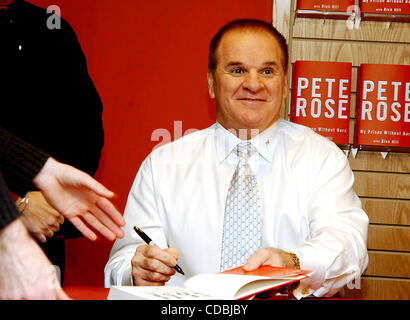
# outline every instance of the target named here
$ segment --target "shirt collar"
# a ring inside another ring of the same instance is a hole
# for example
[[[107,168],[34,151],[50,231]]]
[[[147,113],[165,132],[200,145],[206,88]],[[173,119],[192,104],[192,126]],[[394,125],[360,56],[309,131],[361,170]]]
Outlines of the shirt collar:
[[[228,130],[223,127],[219,122],[216,122],[215,127],[215,141],[218,160],[222,162],[226,159],[235,147],[242,141],[238,137]],[[265,130],[250,140],[248,140],[256,149],[259,154],[268,161],[271,162],[273,158],[273,149],[275,133],[276,133],[278,125],[278,121],[277,121]]]

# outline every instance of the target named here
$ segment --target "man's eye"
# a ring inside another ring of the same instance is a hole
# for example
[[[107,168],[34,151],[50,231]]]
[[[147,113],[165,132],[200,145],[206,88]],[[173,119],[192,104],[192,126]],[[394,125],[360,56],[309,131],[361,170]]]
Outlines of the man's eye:
[[[274,72],[270,69],[264,69],[262,72],[262,74],[266,75],[270,75]]]
[[[232,71],[232,73],[237,74],[242,74],[243,72],[244,71],[240,68],[234,68]]]

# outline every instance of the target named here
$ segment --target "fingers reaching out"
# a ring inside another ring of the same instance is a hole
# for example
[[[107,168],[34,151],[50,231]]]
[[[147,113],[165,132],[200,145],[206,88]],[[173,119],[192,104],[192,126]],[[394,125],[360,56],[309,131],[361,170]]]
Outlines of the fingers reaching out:
[[[63,215],[73,223],[73,224],[83,235],[91,240],[96,240],[97,236],[91,229],[92,228],[111,241],[117,237],[122,238],[124,234],[120,227],[126,223],[121,214],[109,200],[114,197],[114,193],[106,188],[87,174],[71,166],[60,163],[52,158],[49,158],[44,166],[33,181],[36,185],[43,193],[49,203]]]

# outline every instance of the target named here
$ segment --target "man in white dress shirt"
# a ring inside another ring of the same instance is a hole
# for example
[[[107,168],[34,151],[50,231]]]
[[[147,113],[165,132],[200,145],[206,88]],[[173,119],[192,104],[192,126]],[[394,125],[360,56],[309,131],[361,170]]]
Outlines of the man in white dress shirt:
[[[356,194],[352,189],[354,178],[345,155],[336,145],[305,127],[279,119],[281,105],[288,92],[287,75],[288,55],[286,41],[270,24],[256,20],[236,20],[223,27],[211,42],[207,77],[210,96],[216,99],[216,123],[208,128],[191,134],[154,150],[143,162],[131,188],[124,214],[126,222],[124,238],[116,240],[105,269],[105,285],[182,285],[188,276],[201,273],[215,273],[222,270],[225,207],[232,177],[239,160],[236,148],[241,141],[248,141],[256,151],[247,162],[259,188],[260,246],[246,258],[245,268],[251,270],[263,265],[297,267],[314,271],[313,275],[302,283],[299,295],[332,296],[349,282],[359,278],[369,262],[366,247],[368,219]],[[134,231],[132,226],[139,226],[159,247],[146,245]],[[172,268],[177,263],[185,271],[185,277]]]

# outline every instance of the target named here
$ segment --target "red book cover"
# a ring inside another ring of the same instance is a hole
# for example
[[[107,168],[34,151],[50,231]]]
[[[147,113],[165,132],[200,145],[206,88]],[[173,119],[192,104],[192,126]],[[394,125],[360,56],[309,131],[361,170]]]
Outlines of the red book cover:
[[[376,13],[383,14],[404,15],[410,15],[410,0],[361,0],[360,5],[360,9],[362,13]]]
[[[220,275],[225,274],[241,276],[249,276],[250,280],[245,280],[246,277],[241,280],[245,285],[242,285],[241,289],[237,291],[237,295],[235,299],[247,299],[254,296],[259,293],[269,291],[269,295],[273,297],[279,292],[284,293],[289,293],[289,290],[292,291],[298,287],[300,281],[309,277],[312,273],[311,271],[294,268],[290,268],[267,266],[261,266],[254,270],[250,271],[245,271],[242,266],[219,273]],[[256,287],[258,280],[261,286]],[[249,290],[246,290],[247,285],[250,285]],[[272,283],[268,281],[272,279]],[[238,284],[240,279],[238,278]]]
[[[361,146],[392,147],[397,148],[410,148],[410,66],[406,65],[361,64],[358,74],[358,98],[356,112],[355,139],[354,147]]]
[[[255,270],[249,271],[245,271],[242,266],[222,272],[221,273],[229,274],[248,275],[252,275],[270,277],[274,277],[278,278],[283,277],[289,277],[294,276],[307,275],[311,274],[311,271],[304,270],[293,268],[276,267],[270,266],[261,266]]]
[[[352,5],[355,5],[355,0],[298,0],[297,3],[297,9],[300,10],[308,10],[331,11],[343,11],[341,12],[347,11],[347,8]]]
[[[349,126],[350,104],[351,78],[351,63],[335,62],[305,61],[297,61],[293,64],[292,83],[291,110],[291,121],[308,127],[337,144],[346,146],[349,142]]]

